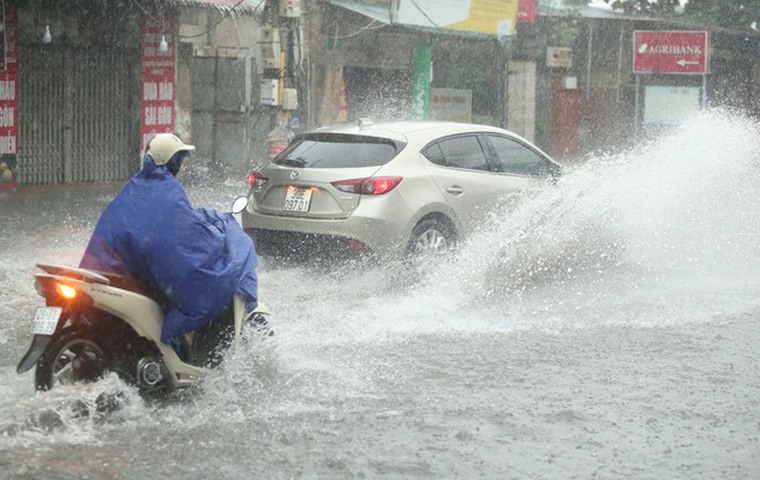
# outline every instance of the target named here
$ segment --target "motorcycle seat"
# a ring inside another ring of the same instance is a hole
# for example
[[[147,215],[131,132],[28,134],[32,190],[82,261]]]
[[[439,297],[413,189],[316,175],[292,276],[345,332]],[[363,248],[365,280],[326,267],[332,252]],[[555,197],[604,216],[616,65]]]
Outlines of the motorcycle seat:
[[[96,272],[105,277],[109,280],[111,286],[149,297],[161,305],[162,307],[166,305],[167,301],[165,296],[159,288],[149,286],[133,277],[107,272],[98,271]]]

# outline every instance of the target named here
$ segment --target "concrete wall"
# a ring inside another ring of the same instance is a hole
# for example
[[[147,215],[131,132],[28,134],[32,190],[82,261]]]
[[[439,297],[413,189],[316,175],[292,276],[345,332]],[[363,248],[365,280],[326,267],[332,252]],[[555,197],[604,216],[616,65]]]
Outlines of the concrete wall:
[[[252,16],[228,16],[219,21],[225,13],[216,10],[200,9],[185,9],[179,15],[180,45],[177,66],[177,130],[191,138],[197,147],[194,158],[198,165],[216,175],[242,175],[265,150],[266,130],[259,127],[268,123],[261,120],[269,114],[258,105],[258,80],[256,64],[256,40],[261,27],[257,19]]]

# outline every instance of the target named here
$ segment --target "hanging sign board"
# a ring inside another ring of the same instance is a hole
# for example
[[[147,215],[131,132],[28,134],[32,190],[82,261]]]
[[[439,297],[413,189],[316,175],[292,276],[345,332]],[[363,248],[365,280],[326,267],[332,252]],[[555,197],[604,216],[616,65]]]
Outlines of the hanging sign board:
[[[399,0],[396,14],[397,22],[401,24],[436,28],[440,28],[507,36],[513,35],[518,9],[518,0]]]
[[[432,70],[432,46],[427,43],[419,43],[413,47],[412,72],[412,117],[417,120],[430,119],[430,102]]]
[[[517,15],[516,19],[518,23],[536,23],[537,13],[537,0],[519,0]]]
[[[572,68],[572,49],[567,47],[547,47],[546,66],[550,68]]]
[[[173,133],[175,120],[175,40],[176,24],[174,18],[167,16],[151,16],[143,15],[141,19],[141,151],[145,151],[148,141],[157,133]],[[166,42],[167,47],[164,52],[160,47],[163,38]]]
[[[2,50],[2,65],[0,65],[0,187],[18,186],[17,174],[18,170],[17,159],[18,127],[18,80],[17,57],[19,15],[17,6],[13,4],[6,5],[3,1],[0,5],[1,11],[2,38],[0,38]]]
[[[671,74],[704,75],[709,73],[709,32],[705,31],[634,31],[633,52],[633,73],[638,74],[650,74],[654,73]]]

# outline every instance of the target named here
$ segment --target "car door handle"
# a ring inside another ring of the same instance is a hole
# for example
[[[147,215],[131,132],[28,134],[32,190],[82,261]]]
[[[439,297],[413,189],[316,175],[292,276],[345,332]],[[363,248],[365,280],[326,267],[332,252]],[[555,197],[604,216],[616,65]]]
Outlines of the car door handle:
[[[464,193],[464,188],[454,185],[456,186],[451,186],[446,189],[446,191],[454,195],[460,195]]]

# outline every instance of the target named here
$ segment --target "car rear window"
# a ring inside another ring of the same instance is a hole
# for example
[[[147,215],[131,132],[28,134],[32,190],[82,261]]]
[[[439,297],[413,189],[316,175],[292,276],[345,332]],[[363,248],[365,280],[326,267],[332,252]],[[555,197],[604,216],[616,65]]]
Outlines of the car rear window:
[[[302,168],[346,168],[379,166],[386,163],[396,156],[406,144],[390,139],[352,135],[321,134],[296,137],[289,147],[274,159],[273,163],[279,165]]]

